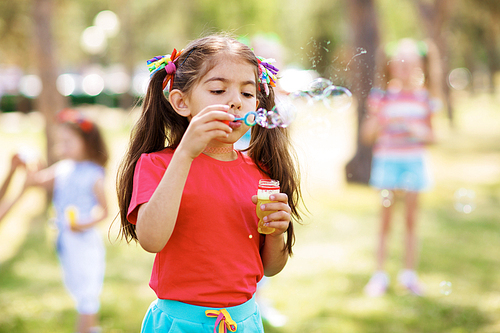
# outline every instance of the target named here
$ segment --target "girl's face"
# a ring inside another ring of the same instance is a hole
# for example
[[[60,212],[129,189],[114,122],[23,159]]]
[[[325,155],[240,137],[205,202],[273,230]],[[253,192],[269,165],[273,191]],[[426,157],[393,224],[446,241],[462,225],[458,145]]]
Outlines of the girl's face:
[[[389,62],[389,67],[391,78],[395,79],[400,80],[403,86],[407,87],[411,87],[415,88],[421,85],[423,80],[423,62],[419,54],[413,50],[410,49],[406,50],[402,50]]]
[[[206,107],[211,105],[220,104],[228,105],[230,107],[229,112],[237,117],[242,117],[248,112],[256,110],[258,105],[257,94],[257,89],[254,66],[245,61],[229,57],[225,57],[219,61],[217,65],[206,74],[193,88],[186,100],[186,104],[188,105],[191,115],[190,119]],[[244,122],[239,121],[228,124],[234,130],[223,143],[233,143],[243,136],[249,128]]]
[[[86,154],[85,145],[83,138],[74,130],[67,126],[61,125],[59,127],[56,142],[56,152],[61,158],[66,159],[70,159],[78,161],[82,161],[86,158]]]

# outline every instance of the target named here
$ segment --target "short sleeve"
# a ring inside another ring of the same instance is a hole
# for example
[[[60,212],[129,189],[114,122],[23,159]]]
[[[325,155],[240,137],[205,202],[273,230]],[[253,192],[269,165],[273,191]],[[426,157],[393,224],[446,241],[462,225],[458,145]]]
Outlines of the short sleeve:
[[[160,182],[165,172],[166,168],[165,163],[154,154],[142,154],[137,163],[134,171],[133,188],[132,195],[127,215],[127,219],[131,224],[136,224],[137,218],[137,210],[138,206],[149,201]]]

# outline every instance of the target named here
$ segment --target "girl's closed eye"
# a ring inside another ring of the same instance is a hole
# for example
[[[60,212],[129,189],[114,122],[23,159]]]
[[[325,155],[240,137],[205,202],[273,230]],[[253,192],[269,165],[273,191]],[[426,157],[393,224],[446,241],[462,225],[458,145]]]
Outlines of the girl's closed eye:
[[[254,94],[252,93],[246,92],[242,92],[242,95],[247,98],[253,98],[254,96]]]
[[[217,95],[220,95],[224,93],[226,91],[222,89],[218,89],[216,90],[210,90],[210,93]]]

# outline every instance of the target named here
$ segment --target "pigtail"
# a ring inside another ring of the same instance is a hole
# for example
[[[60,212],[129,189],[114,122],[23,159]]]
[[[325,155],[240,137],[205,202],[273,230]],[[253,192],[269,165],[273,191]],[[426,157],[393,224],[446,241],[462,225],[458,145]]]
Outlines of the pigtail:
[[[279,127],[272,129],[266,129],[255,125],[252,129],[251,142],[247,150],[249,155],[263,173],[267,174],[272,179],[279,180],[281,192],[285,193],[288,195],[292,218],[298,221],[301,221],[298,206],[301,197],[300,182],[300,175],[295,162],[296,158],[290,143],[290,137],[288,129]],[[290,223],[287,232],[287,237],[284,250],[290,255],[292,255],[292,247],[295,241],[295,237],[293,223]],[[271,88],[269,96],[260,95],[260,101],[259,106],[269,110],[274,106],[274,93]]]
[[[170,103],[166,98],[163,91],[162,84],[167,72],[162,70],[157,72],[152,76],[143,104],[143,111],[137,123],[132,131],[128,150],[119,168],[117,178],[117,191],[121,220],[121,231],[122,235],[128,242],[132,240],[137,240],[136,229],[134,225],[127,221],[127,215],[132,195],[134,175],[136,164],[142,154],[156,152],[164,149],[166,145],[175,148],[179,143],[188,125],[188,120],[175,112]]]

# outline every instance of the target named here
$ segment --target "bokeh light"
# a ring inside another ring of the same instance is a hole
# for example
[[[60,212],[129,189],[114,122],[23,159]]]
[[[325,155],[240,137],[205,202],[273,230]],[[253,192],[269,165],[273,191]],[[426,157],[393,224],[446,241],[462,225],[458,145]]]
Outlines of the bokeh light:
[[[56,85],[57,89],[61,95],[66,96],[68,96],[74,94],[76,89],[76,76],[77,75],[65,73],[67,74],[62,74],[57,78]]]
[[[91,96],[95,96],[100,94],[103,91],[104,87],[104,80],[99,74],[93,73],[95,74],[90,74],[84,77],[83,81],[82,82],[82,88],[85,93]]]
[[[97,14],[94,20],[94,25],[102,29],[106,37],[113,37],[117,35],[120,29],[120,23],[118,18],[116,14],[109,10],[103,10]]]
[[[42,90],[42,82],[40,78],[36,75],[26,75],[21,78],[19,85],[19,89],[21,93],[27,97],[32,98],[34,98],[38,96]]]
[[[107,40],[106,35],[104,31],[101,27],[95,26],[90,26],[85,29],[81,35],[80,44],[83,50],[88,53],[96,55],[104,52],[107,46]]]

